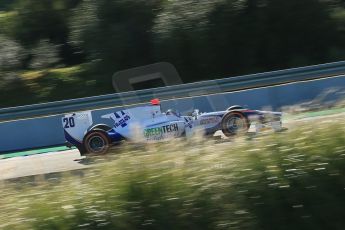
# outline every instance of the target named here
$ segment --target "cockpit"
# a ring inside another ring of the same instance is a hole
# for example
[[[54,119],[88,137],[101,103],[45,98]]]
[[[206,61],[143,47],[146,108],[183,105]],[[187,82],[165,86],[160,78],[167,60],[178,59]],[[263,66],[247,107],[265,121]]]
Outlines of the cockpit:
[[[166,111],[166,115],[169,115],[167,116],[172,115],[178,117],[182,116],[181,115],[181,113],[179,111],[171,109],[170,109]]]

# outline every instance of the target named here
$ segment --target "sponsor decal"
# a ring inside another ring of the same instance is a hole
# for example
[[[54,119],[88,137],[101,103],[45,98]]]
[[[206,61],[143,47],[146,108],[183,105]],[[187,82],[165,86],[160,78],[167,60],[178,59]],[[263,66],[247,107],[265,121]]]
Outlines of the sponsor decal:
[[[130,116],[129,115],[125,115],[122,119],[117,122],[116,121],[114,127],[117,128],[120,126],[122,127],[122,128],[127,126],[127,121],[130,120]]]
[[[144,135],[147,139],[148,138],[154,137],[161,136],[166,133],[169,133],[178,131],[178,124],[176,123],[174,124],[172,124],[159,127],[144,129]]]
[[[193,126],[193,120],[190,118],[184,117],[184,119],[186,123],[185,122],[185,127],[187,127],[192,128]]]
[[[217,117],[208,117],[206,118],[202,118],[204,119],[200,120],[200,125],[205,125],[214,123],[218,123],[219,122],[219,118]]]

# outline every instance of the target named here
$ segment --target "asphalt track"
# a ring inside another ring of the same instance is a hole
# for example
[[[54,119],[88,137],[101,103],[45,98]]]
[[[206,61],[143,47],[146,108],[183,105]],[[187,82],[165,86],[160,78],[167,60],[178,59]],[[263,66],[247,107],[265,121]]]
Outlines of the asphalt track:
[[[51,173],[68,171],[87,168],[87,166],[82,164],[75,160],[81,158],[80,154],[78,150],[74,149],[75,150],[62,151],[31,155],[32,156],[23,156],[4,159],[0,161],[0,180],[3,180],[17,178],[30,176],[46,174]]]
[[[79,151],[75,149],[68,150],[66,147],[57,147],[53,148],[49,148],[5,154],[0,156],[0,181],[17,178],[33,176],[50,174],[52,173],[67,172],[86,169],[92,166],[81,163],[80,159],[84,159],[80,155]],[[284,127],[290,128],[300,122],[308,122],[335,117],[340,117],[345,118],[345,108],[340,109],[325,110],[317,112],[305,113],[293,116],[289,116],[283,121]]]

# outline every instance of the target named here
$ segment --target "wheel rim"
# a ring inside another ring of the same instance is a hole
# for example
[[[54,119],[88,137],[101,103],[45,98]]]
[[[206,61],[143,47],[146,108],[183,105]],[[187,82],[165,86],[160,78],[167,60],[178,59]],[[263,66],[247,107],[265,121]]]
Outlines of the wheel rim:
[[[242,132],[245,130],[246,130],[246,123],[242,118],[238,117],[232,117],[226,122],[227,127],[226,127],[229,132],[234,134]]]
[[[104,139],[100,136],[94,136],[90,138],[88,142],[88,147],[89,145],[90,150],[92,150],[92,152],[101,152],[105,149],[106,143]]]

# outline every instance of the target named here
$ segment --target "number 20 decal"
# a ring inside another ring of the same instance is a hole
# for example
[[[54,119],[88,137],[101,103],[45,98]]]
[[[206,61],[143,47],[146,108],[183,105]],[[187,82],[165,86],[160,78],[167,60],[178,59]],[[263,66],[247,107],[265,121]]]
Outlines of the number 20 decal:
[[[75,127],[75,121],[73,117],[68,117],[70,118],[63,118],[64,128],[67,129],[67,128],[71,128]]]

